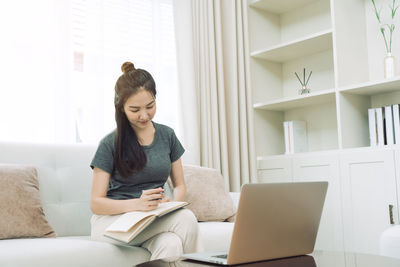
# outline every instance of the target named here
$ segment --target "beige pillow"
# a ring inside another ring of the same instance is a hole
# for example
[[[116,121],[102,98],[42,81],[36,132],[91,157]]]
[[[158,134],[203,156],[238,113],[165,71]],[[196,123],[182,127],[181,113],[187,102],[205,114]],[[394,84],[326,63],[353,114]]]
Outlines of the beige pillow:
[[[198,221],[227,221],[225,220],[233,221],[236,211],[232,199],[224,186],[224,178],[217,170],[209,168],[196,166],[184,165],[183,168],[187,192],[186,195],[186,201],[190,204],[186,207],[191,210],[195,215]]]
[[[0,164],[0,209],[1,213],[0,220],[0,239],[35,237],[55,237],[56,235],[54,231],[47,221],[44,214],[39,195],[39,184],[37,176],[37,172],[34,167],[17,165],[6,165]]]

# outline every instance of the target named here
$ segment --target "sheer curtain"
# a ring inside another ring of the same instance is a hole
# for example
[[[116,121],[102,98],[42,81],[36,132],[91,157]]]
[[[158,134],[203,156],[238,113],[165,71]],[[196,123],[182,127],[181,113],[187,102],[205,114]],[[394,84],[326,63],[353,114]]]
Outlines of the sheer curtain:
[[[242,184],[256,181],[256,160],[253,135],[253,115],[249,77],[249,71],[247,33],[246,0],[175,0],[174,4],[177,44],[178,52],[179,80],[182,91],[183,121],[188,123],[183,129],[183,138],[186,143],[189,139],[191,144],[189,148],[194,164],[215,168],[221,171],[225,179],[226,188],[232,191],[240,191]]]
[[[175,46],[172,5],[172,0],[72,0],[66,1],[46,0],[40,1],[18,0],[0,4],[1,33],[5,32],[0,48],[1,57],[0,68],[3,78],[0,82],[0,119],[1,123],[0,140],[13,141],[72,143],[76,142],[97,143],[100,138],[115,128],[113,99],[115,81],[121,73],[120,67],[123,62],[130,61],[138,68],[146,69],[151,73],[156,81],[158,93],[157,98],[158,111],[154,120],[173,127],[179,136],[180,130],[177,121],[178,115]]]

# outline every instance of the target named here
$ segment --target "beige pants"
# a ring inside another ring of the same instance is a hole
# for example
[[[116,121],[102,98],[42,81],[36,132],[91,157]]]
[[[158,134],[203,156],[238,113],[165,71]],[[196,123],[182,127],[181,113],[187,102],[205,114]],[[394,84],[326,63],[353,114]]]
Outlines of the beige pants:
[[[140,246],[147,249],[152,255],[150,260],[165,258],[174,258],[178,257],[184,253],[190,253],[199,251],[198,228],[197,219],[191,211],[185,208],[181,209],[156,219],[142,232],[129,243],[129,245]],[[121,215],[93,215],[91,219],[91,238],[94,240],[107,242],[121,245],[122,243],[103,236],[105,229]]]

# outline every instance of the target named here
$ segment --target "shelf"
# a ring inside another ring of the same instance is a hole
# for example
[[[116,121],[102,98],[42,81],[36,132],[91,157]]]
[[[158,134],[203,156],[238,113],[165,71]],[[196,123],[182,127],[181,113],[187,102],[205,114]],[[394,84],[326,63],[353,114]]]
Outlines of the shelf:
[[[254,0],[250,2],[249,6],[259,9],[273,13],[277,14],[281,14],[297,9],[306,5],[313,2],[316,2],[316,0],[295,0],[297,1],[289,0]]]
[[[256,158],[257,162],[257,166],[259,166],[259,161],[270,160],[278,160],[289,159],[298,157],[317,156],[323,156],[336,155],[340,153],[344,150],[334,149],[328,149],[330,150],[304,152],[285,154],[269,155],[265,155],[257,156]]]
[[[332,49],[332,29],[322,31],[311,35],[288,42],[263,50],[255,51],[251,53],[252,58],[253,57],[281,63],[286,62],[298,58],[314,54],[331,49]]]
[[[335,100],[335,89],[330,89],[328,90],[322,90],[318,91],[305,95],[293,97],[287,97],[276,100],[266,102],[262,103],[257,103],[252,106],[256,109],[259,109],[275,111],[282,111],[309,106],[312,105],[316,105],[331,102]]]
[[[298,156],[304,157],[307,156],[314,156],[319,157],[317,156],[333,155],[351,153],[363,153],[376,152],[385,151],[398,150],[400,147],[400,145],[387,145],[383,146],[379,146],[375,147],[368,146],[352,148],[335,149],[319,151],[315,151],[296,153],[288,154],[268,155],[256,156],[257,166],[259,161],[275,159],[280,160],[291,158]]]
[[[361,95],[371,95],[387,93],[398,91],[400,91],[400,76],[399,76],[394,77],[394,78],[382,81],[374,82],[370,82],[339,88],[339,91],[345,93]]]

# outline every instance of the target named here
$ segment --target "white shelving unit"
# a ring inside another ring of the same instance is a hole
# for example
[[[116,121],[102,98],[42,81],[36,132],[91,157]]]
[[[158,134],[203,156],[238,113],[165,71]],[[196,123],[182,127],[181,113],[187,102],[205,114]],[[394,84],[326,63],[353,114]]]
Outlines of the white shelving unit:
[[[250,50],[250,63],[255,119],[255,135],[257,156],[261,157],[284,154],[283,121],[294,120],[306,120],[307,126],[309,152],[365,147],[369,147],[368,116],[368,108],[400,103],[400,76],[387,80],[383,79],[383,60],[385,48],[370,0],[304,0],[298,1],[284,0],[249,0],[248,5],[248,15]],[[312,72],[309,84],[312,93],[305,95],[298,95],[298,91],[301,87],[294,73],[303,74],[303,68]],[[395,58],[400,59],[400,38],[393,37],[393,49]],[[383,2],[377,1],[378,6]]]
[[[330,89],[326,90],[322,90],[310,93],[310,94],[298,96],[285,97],[275,100],[267,101],[264,103],[256,103],[252,106],[257,109],[269,110],[282,111],[286,111],[292,109],[304,107],[321,104],[328,103],[334,101],[335,93],[335,89]]]
[[[277,45],[273,47],[266,49],[252,52],[251,55],[253,57],[280,63],[287,62],[300,57],[310,56],[318,52],[321,52],[327,50],[332,49],[332,30],[329,30],[321,32],[285,43]]]
[[[331,150],[339,148],[338,140],[335,80],[334,71],[333,40],[333,31],[329,1],[249,1],[249,14],[250,58],[255,116],[255,136],[258,156],[278,155],[284,153],[283,120],[307,120],[309,151]],[[306,95],[298,95],[299,83],[294,73],[298,72],[301,76],[305,67],[307,73],[312,70],[312,74],[309,84],[312,93]],[[324,133],[327,128],[329,133]]]
[[[342,146],[344,149],[349,148],[365,147],[369,146],[368,111],[369,108],[375,108],[400,103],[400,77],[392,78],[394,79],[368,82],[338,88],[338,96],[340,99],[341,124],[342,138]]]
[[[389,201],[395,206],[395,216],[398,223],[400,210],[400,195],[396,190],[400,185],[399,163],[400,159],[400,146],[369,147],[368,109],[400,103],[400,82],[399,69],[393,79],[384,79],[383,68],[383,59],[386,53],[383,39],[370,0],[248,0],[248,27],[250,51],[249,55],[254,115],[254,128],[259,182],[284,182],[326,180],[330,183],[330,198],[317,244],[320,249],[340,250],[344,249],[368,253],[378,253],[379,234],[390,225],[387,218]],[[307,122],[308,153],[285,154],[283,121],[302,120]],[[297,94],[301,86],[294,73],[303,74],[303,68],[312,72],[309,84],[311,92],[305,95]],[[393,37],[392,53],[400,66],[400,35],[397,24]],[[387,12],[387,1],[375,0],[383,15]],[[382,198],[384,190],[390,198]],[[362,225],[363,220],[368,220],[368,224]]]

